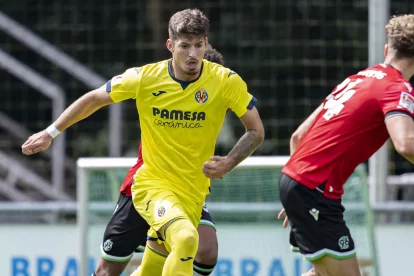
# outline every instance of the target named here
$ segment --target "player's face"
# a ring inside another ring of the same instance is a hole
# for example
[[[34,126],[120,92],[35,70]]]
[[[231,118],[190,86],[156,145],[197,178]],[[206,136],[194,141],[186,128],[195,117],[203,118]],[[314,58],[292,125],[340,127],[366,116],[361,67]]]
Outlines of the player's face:
[[[174,71],[175,76],[179,79],[185,80],[189,80],[193,79],[197,77],[199,73],[201,68],[202,62],[206,49],[208,45],[208,41],[206,37],[202,36],[200,37],[187,37],[179,38],[173,41],[169,39],[167,42],[167,47],[172,53],[174,65]]]

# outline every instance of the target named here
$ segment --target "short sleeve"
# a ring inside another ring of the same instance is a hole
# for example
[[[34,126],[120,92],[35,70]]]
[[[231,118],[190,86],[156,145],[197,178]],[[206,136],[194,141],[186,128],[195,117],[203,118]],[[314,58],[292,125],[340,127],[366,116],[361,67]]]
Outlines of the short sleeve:
[[[414,117],[414,99],[413,90],[410,84],[401,82],[399,83],[393,83],[389,85],[382,96],[379,100],[380,106],[385,117],[392,116],[398,114],[404,114],[411,117]]]
[[[248,92],[246,83],[242,79],[239,75],[231,71],[228,76],[225,76],[225,82],[224,86],[223,95],[225,101],[226,107],[230,109],[239,117],[243,116],[248,110],[253,108],[256,103],[256,99]]]
[[[110,95],[111,99],[115,102],[123,101],[129,99],[135,99],[137,93],[140,86],[141,76],[140,68],[132,68],[127,70],[121,75],[116,76],[107,82],[106,90]]]

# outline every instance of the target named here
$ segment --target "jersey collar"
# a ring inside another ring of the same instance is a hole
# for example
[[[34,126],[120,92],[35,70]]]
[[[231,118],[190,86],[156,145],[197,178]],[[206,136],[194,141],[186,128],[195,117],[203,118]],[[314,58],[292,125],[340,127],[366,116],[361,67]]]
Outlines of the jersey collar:
[[[402,72],[397,69],[390,64],[386,63],[383,64],[387,66],[388,66],[395,70],[402,78],[403,76]]]
[[[184,90],[192,83],[198,81],[202,74],[204,65],[204,61],[202,61],[202,63],[199,76],[195,79],[191,81],[183,81],[176,78],[173,73],[172,66],[172,60],[169,60],[168,63],[168,71],[170,76],[173,80],[177,82],[181,85],[183,90]]]

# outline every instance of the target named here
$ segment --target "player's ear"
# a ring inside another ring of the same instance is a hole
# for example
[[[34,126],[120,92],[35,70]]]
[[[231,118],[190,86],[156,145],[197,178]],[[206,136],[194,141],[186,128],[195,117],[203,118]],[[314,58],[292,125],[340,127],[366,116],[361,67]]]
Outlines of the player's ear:
[[[173,41],[171,39],[167,39],[166,44],[167,49],[172,53],[173,53],[173,47],[174,49]]]
[[[209,43],[208,42],[208,37],[205,37],[205,47],[208,47]]]
[[[384,56],[385,58],[388,54],[389,48],[388,44],[385,44],[384,49]]]

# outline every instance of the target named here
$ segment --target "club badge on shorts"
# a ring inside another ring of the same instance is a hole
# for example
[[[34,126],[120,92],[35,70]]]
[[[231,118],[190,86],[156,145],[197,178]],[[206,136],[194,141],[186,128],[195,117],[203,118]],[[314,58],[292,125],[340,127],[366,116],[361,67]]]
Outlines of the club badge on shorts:
[[[160,217],[164,216],[164,215],[166,211],[166,210],[164,206],[162,206],[158,208],[158,216]]]
[[[113,245],[113,242],[112,241],[108,239],[108,240],[105,241],[103,245],[104,252],[105,250],[106,252],[111,250]]]

